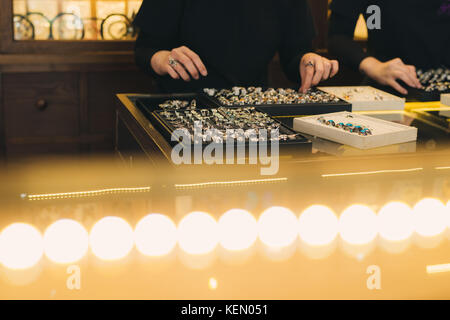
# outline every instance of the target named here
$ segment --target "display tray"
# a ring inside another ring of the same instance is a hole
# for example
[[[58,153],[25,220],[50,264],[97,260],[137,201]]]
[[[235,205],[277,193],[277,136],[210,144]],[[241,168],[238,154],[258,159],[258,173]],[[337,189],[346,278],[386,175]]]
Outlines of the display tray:
[[[359,111],[384,110],[403,110],[405,106],[405,99],[396,96],[378,89],[368,86],[355,86],[343,87],[319,87],[318,89],[336,96],[345,101],[352,104],[352,112]]]
[[[247,100],[249,96],[248,94],[239,94],[239,98],[246,101],[236,103],[226,104],[220,101],[221,97],[222,96],[217,94],[222,90],[226,90],[228,89],[205,89],[204,93],[205,97],[209,99],[214,104],[218,106],[231,107],[253,106],[273,116],[287,116],[310,115],[329,113],[334,112],[347,111],[351,112],[353,108],[351,104],[337,97],[335,101],[319,102],[308,102],[309,98],[306,98],[304,103],[285,103],[281,102],[277,103],[272,102],[268,103],[261,101],[251,101],[251,99]],[[330,95],[321,90],[317,89],[313,89],[307,94],[314,95],[320,94],[328,96]],[[289,89],[273,89],[277,91],[282,90],[286,91],[289,90],[296,93],[298,90],[287,88]],[[263,93],[271,89],[272,88],[260,88]],[[216,94],[205,92],[208,90],[216,90]],[[251,87],[246,89],[246,91],[250,91]],[[251,95],[256,97],[258,95],[252,94]],[[232,88],[227,90],[232,92]],[[238,88],[243,89],[242,87],[236,87]]]
[[[329,140],[361,149],[371,149],[390,145],[416,141],[418,132],[417,128],[407,126],[363,115],[346,112],[334,113],[318,116],[313,116],[294,119],[294,130],[317,137]],[[334,127],[331,123],[335,123]]]
[[[187,101],[190,105],[194,99],[197,105],[203,108],[209,108],[214,106],[205,96],[201,94],[191,93],[178,93],[176,94],[150,94],[143,97],[138,97],[135,102],[138,107],[149,115],[154,111],[162,109],[160,105],[168,101],[176,101],[174,100]]]
[[[446,106],[450,106],[450,93],[448,94],[442,94],[441,97],[441,103]]]
[[[280,151],[292,150],[311,153],[312,147],[312,143],[302,135],[294,131],[277,120],[272,118],[264,112],[254,107],[229,108],[219,107],[215,107],[207,103],[201,105],[198,101],[204,101],[195,94],[179,94],[175,95],[154,95],[147,97],[136,99],[136,104],[172,147],[180,143],[186,147],[186,141],[180,140],[171,141],[175,130],[186,128],[191,136],[190,146],[194,145],[193,128],[193,119],[197,116],[193,115],[193,111],[199,114],[205,113],[201,116],[204,120],[205,131],[208,128],[215,129],[210,120],[213,118],[213,113],[220,112],[217,110],[221,109],[221,115],[224,119],[227,117],[223,110],[231,110],[236,113],[239,109],[252,109],[254,113],[260,113],[266,117],[264,119],[270,122],[279,129],[279,135],[281,139],[286,135],[286,140],[279,140]],[[181,100],[189,104],[194,100],[198,102],[196,108],[164,109],[158,106],[168,101]],[[249,117],[241,120],[242,127],[228,128],[229,129],[242,129],[246,132],[251,129],[245,122]],[[173,119],[179,122],[178,115],[182,118],[187,120],[187,123],[175,127]],[[205,148],[213,142],[221,142],[220,139],[215,141],[215,137],[209,141],[202,141],[202,147]],[[243,144],[247,147],[253,142],[260,142],[258,141],[251,141],[246,138]],[[223,132],[227,129],[216,127]],[[175,110],[179,114],[175,114]]]
[[[323,153],[341,157],[356,156],[379,155],[395,154],[414,153],[417,151],[417,142],[413,141],[399,144],[391,145],[370,149],[360,149],[347,145],[345,145],[328,140],[320,138],[306,135],[312,141],[312,145],[313,149]]]
[[[440,96],[443,92],[427,92],[424,90],[413,88],[406,86],[404,87],[408,89],[408,94],[406,98],[408,102],[429,102],[438,101],[440,100]],[[449,92],[450,94],[450,91],[446,91]]]
[[[422,85],[423,85],[424,89],[408,88],[408,101],[420,101],[424,102],[433,101],[440,101],[440,94],[450,94],[450,69],[444,68],[439,68],[437,69],[432,69],[424,71],[419,69],[417,72],[417,76]]]

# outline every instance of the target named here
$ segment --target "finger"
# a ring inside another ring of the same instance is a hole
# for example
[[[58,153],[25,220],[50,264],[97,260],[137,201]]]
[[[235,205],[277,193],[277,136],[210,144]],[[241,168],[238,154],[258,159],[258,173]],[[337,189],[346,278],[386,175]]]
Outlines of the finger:
[[[398,70],[400,71],[396,71],[394,74],[396,78],[401,80],[409,86],[413,88],[413,87],[417,86],[416,85],[412,79],[410,77],[407,71],[405,70]]]
[[[203,76],[207,76],[208,74],[207,70],[204,64],[199,56],[194,52],[190,49],[186,47],[182,47],[183,53],[185,53],[193,62],[197,68]]]
[[[339,62],[336,60],[332,60],[331,62],[332,68],[330,76],[332,79],[339,71]]]
[[[173,66],[172,67],[184,81],[190,81],[191,79],[186,70],[179,62],[177,65]]]
[[[301,90],[304,94],[305,93],[311,88],[312,81],[314,76],[314,67],[312,66],[307,66],[303,65],[302,67],[304,71],[301,73],[304,73],[304,77],[302,77],[302,85]]]
[[[197,80],[199,79],[199,74],[198,70],[195,66],[192,61],[189,57],[179,50],[174,50],[172,55],[173,55],[174,60],[175,58],[179,63],[183,64],[184,68],[188,71],[193,78]]]
[[[178,74],[172,67],[173,66],[168,65],[167,69],[167,73],[174,79],[178,80],[180,78]]]
[[[322,81],[329,79],[331,71],[331,62],[329,61],[330,60],[324,59],[323,63],[324,67],[324,73],[323,71]]]
[[[401,58],[396,58],[391,61],[397,65],[404,65],[404,64]]]
[[[388,82],[388,84],[400,93],[404,95],[407,95],[408,93],[408,91],[400,85],[399,85],[397,81],[393,80],[392,80]]]
[[[299,89],[299,92],[302,92],[303,87],[303,83],[306,76],[306,69],[302,63],[301,61],[300,63],[300,73],[302,84]]]
[[[320,58],[321,59],[316,59],[315,64],[315,73],[312,81],[312,85],[315,86],[319,84],[322,79],[325,69],[324,64],[322,59]]]
[[[416,85],[417,88],[422,88],[422,85],[419,80],[417,76],[417,71],[415,66],[411,65],[410,65],[406,67],[408,67],[411,79],[413,80]]]

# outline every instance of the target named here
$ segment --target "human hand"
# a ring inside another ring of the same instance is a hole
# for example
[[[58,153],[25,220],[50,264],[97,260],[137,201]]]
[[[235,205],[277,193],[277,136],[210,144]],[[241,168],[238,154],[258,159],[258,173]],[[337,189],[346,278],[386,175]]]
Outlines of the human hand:
[[[328,79],[334,77],[338,73],[339,69],[339,64],[337,60],[330,60],[319,55],[314,53],[306,53],[302,58],[300,64],[300,73],[302,81],[302,85],[300,89],[301,92],[306,93],[308,89],[319,84],[320,82]]]
[[[191,77],[196,80],[200,79],[200,75],[204,76],[208,76],[207,70],[201,59],[197,54],[185,46],[181,46],[170,51],[163,50],[154,54],[151,60],[151,65],[154,71],[159,75],[163,76],[169,74],[174,79],[182,79],[185,81],[190,81]]]
[[[402,60],[398,58],[385,62],[384,63],[372,57],[368,57],[361,62],[360,67],[361,71],[374,80],[383,85],[391,86],[400,93],[404,95],[408,95],[408,91],[399,84],[397,80],[401,80],[409,86],[413,88],[417,88],[419,89],[423,88],[417,77],[416,68],[413,66],[404,64]]]

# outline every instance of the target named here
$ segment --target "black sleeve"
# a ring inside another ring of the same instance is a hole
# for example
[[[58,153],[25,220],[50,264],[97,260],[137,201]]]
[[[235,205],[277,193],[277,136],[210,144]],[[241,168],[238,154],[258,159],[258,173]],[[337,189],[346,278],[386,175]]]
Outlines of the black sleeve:
[[[358,0],[333,0],[331,7],[331,14],[329,28],[329,49],[330,53],[337,57],[342,63],[351,67],[354,69],[359,70],[359,66],[362,60],[368,56],[357,42],[353,40],[354,36],[354,31],[360,14],[365,12],[365,8],[367,7],[366,1]]]
[[[315,36],[315,29],[310,7],[307,0],[280,0],[281,32],[281,44],[279,50],[281,64],[285,73],[290,80],[296,83],[300,83],[301,81],[299,67],[301,59],[305,53],[312,52],[312,42]]]
[[[137,65],[143,70],[151,74],[156,77],[158,77],[151,67],[150,61],[155,53],[162,50],[171,50],[179,46],[179,26],[181,17],[183,12],[184,0],[144,0],[138,13],[134,21],[134,25],[139,29],[139,34],[136,41],[135,48],[135,57]]]

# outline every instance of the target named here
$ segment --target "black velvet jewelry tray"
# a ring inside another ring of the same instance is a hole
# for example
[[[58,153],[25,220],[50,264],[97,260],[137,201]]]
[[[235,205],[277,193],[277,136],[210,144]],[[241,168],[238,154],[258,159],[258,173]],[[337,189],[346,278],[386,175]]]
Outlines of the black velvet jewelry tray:
[[[216,97],[210,96],[202,91],[198,96],[202,95],[212,103],[218,106],[231,107],[229,108],[238,107],[255,107],[264,112],[272,116],[296,116],[315,115],[322,114],[345,111],[351,112],[353,108],[351,104],[341,99],[337,102],[321,103],[290,104],[267,104],[231,105],[233,106],[222,105]],[[317,89],[312,89],[316,92],[324,92],[316,88]],[[269,88],[263,87],[263,92]]]
[[[436,91],[428,92],[424,90],[420,89],[412,88],[408,87],[407,90],[408,90],[408,94],[406,98],[408,102],[427,102],[440,101],[440,98],[441,94],[445,94],[450,93],[450,90],[442,91]]]
[[[165,95],[163,94],[149,95],[145,97],[140,97],[136,99],[136,105],[144,114],[172,147],[181,142],[175,141],[171,141],[172,135],[175,129],[160,114],[163,110],[159,108],[159,104],[169,100],[185,100],[189,102],[196,98],[197,102],[197,110],[205,109],[218,108],[219,106],[214,104],[207,100],[200,94],[190,93],[184,94],[175,94]],[[301,152],[302,154],[307,153],[311,153],[312,149],[312,142],[304,136],[300,135],[296,132],[276,119],[271,118],[276,122],[280,124],[280,134],[297,134],[298,136],[297,140],[283,141],[279,141],[280,153],[284,154],[289,151]],[[265,113],[268,113],[258,108],[254,108],[258,111]],[[203,148],[211,143],[207,142],[202,145]],[[245,144],[247,150],[249,143],[247,140]],[[252,106],[243,106],[247,108]],[[190,145],[194,145],[193,141]]]

